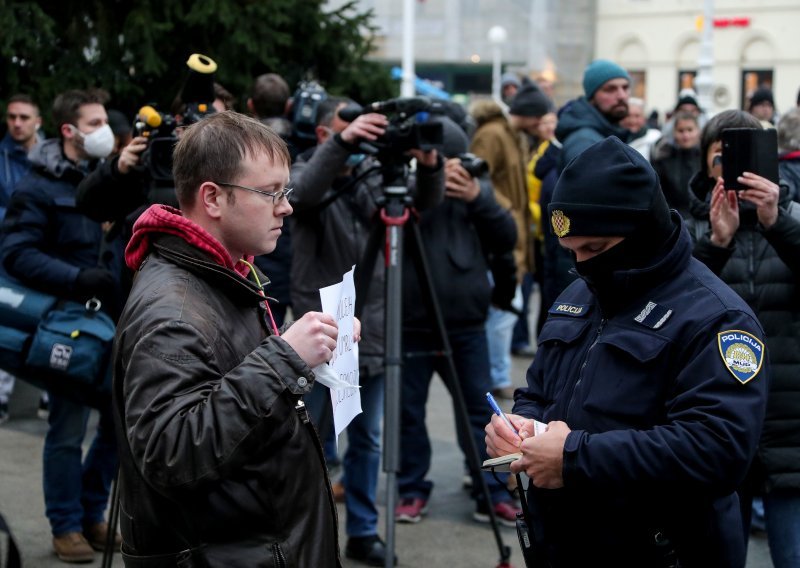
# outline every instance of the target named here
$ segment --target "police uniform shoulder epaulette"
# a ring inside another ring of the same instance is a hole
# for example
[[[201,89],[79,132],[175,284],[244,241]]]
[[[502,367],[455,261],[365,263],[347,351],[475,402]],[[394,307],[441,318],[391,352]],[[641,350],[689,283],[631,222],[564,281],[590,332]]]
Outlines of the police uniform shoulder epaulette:
[[[673,310],[664,306],[649,301],[646,305],[634,319],[638,323],[652,329],[659,329],[663,326],[673,313]]]

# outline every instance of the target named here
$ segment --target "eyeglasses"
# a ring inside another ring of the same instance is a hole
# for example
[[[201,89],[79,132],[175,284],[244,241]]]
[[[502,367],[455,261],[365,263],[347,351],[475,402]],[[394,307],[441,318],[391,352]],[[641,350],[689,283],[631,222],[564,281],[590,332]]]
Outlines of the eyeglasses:
[[[294,188],[285,188],[277,192],[269,192],[237,184],[225,182],[213,182],[218,185],[232,187],[242,189],[270,197],[272,200],[273,205],[280,203],[283,199],[288,197],[294,190]]]

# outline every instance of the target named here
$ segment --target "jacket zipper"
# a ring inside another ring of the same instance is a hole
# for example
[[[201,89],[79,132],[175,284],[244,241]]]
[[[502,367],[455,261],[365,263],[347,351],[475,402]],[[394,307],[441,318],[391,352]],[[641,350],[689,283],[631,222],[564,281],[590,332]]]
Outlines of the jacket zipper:
[[[286,568],[287,564],[285,556],[281,548],[279,543],[274,543],[272,546],[272,550],[273,556],[275,563],[276,568]]]
[[[311,424],[307,409],[302,399],[298,399],[295,409],[302,424],[307,427],[321,464],[326,482],[326,487],[329,504],[334,520],[334,527],[333,525],[335,539],[338,543],[338,515],[327,471],[327,465],[325,460],[323,448],[315,427]],[[341,564],[339,547],[336,545],[337,564]]]
[[[573,384],[569,402],[567,408],[565,419],[569,423],[571,412],[577,389],[582,382],[583,372],[588,362],[588,359],[591,351],[598,342],[607,320],[604,318],[601,320],[593,341],[586,351],[581,365],[578,372],[577,378]]]
[[[303,400],[298,400],[295,409],[302,423],[306,424],[310,421],[309,417],[308,412],[304,403]]]

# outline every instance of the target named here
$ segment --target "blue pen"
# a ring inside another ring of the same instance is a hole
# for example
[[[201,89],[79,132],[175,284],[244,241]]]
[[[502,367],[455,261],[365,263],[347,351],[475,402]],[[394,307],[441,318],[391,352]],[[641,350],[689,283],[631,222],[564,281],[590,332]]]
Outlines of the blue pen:
[[[501,409],[492,395],[491,392],[487,392],[486,397],[490,405],[495,413],[504,420],[504,421],[513,432],[519,436],[519,433],[514,427],[509,419]]]

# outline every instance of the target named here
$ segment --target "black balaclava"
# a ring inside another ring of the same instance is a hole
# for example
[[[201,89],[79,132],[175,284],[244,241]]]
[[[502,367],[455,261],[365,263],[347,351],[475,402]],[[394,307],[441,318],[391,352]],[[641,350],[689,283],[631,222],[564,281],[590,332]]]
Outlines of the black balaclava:
[[[557,182],[549,209],[552,231],[559,237],[584,236],[619,236],[625,239],[608,250],[584,262],[576,262],[576,269],[599,296],[614,293],[614,272],[645,268],[653,264],[677,232],[655,171],[639,153],[617,138],[612,136],[592,145],[577,156],[567,165]]]

